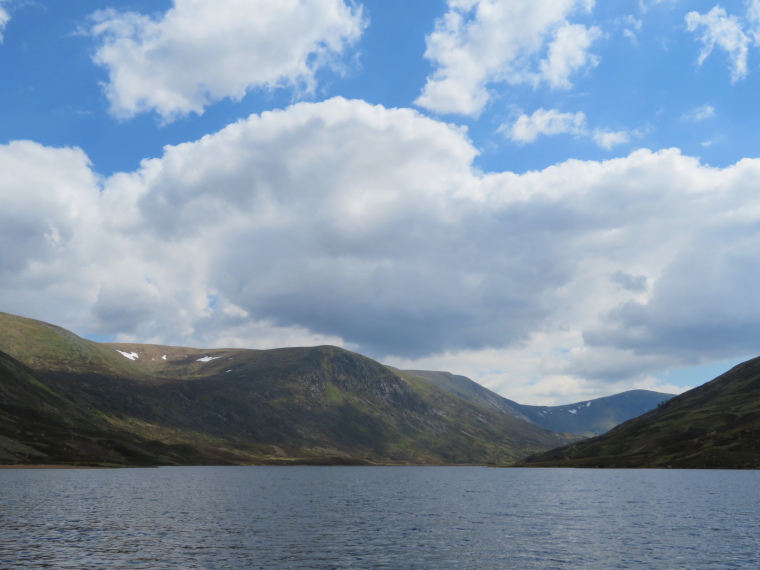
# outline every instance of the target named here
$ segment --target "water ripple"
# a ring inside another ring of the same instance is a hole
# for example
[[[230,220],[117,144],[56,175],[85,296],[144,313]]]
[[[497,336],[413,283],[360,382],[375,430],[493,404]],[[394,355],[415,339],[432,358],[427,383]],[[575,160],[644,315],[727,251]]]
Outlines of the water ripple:
[[[184,568],[624,568],[760,568],[760,505],[760,473],[734,471],[580,470],[372,467],[196,467],[180,468],[69,471],[49,470],[0,470],[0,568]]]

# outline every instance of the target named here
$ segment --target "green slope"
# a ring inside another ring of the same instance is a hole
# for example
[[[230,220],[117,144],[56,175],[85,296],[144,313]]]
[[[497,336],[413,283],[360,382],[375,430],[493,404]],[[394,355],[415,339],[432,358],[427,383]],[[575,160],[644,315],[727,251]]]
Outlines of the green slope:
[[[307,461],[432,464],[457,463],[509,463],[528,453],[548,449],[572,440],[501,412],[475,405],[412,376],[398,373],[366,357],[334,347],[295,348],[268,350],[197,349],[148,345],[104,344],[89,342],[55,326],[0,313],[0,348],[28,365],[57,392],[79,409],[98,416],[101,425],[146,441],[188,449],[187,463],[203,462],[261,463]]]
[[[673,395],[643,390],[634,390],[607,397],[599,398],[562,406],[538,406],[522,405],[496,394],[466,377],[445,372],[406,370],[405,373],[412,375],[479,406],[499,411],[513,417],[528,420],[546,429],[558,432],[574,434],[585,437],[591,437],[605,432],[619,424],[654,409],[659,403],[672,397]]]
[[[627,467],[714,468],[760,468],[760,357],[739,365],[710,382],[665,402],[656,409],[638,418],[631,420],[600,436],[526,458],[523,464],[532,466]]]
[[[406,374],[417,377],[441,389],[458,396],[476,405],[502,412],[510,416],[525,420],[529,419],[520,410],[520,405],[493,392],[464,376],[452,374],[448,372],[413,370],[404,370]]]
[[[71,371],[83,371],[129,375],[134,373],[133,369],[126,364],[125,359],[116,352],[96,343],[84,339],[60,327],[43,322],[0,312],[0,348],[31,368],[62,372]]]
[[[225,458],[223,454],[207,456],[187,446],[169,445],[157,440],[149,440],[115,426],[99,411],[80,407],[59,393],[43,378],[26,366],[0,351],[0,464],[56,464],[118,466],[128,465],[185,464],[189,461],[204,463],[231,463],[235,458]]]

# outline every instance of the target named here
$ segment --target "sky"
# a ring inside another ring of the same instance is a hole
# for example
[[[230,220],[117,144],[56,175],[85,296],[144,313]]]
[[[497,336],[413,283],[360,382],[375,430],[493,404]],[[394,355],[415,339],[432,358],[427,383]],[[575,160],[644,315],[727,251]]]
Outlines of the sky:
[[[279,0],[0,0],[0,310],[57,324],[91,340],[262,349],[285,346],[338,345],[401,368],[443,370],[467,376],[502,395],[525,404],[563,404],[640,388],[676,393],[701,384],[760,352],[760,211],[760,1],[668,0]]]

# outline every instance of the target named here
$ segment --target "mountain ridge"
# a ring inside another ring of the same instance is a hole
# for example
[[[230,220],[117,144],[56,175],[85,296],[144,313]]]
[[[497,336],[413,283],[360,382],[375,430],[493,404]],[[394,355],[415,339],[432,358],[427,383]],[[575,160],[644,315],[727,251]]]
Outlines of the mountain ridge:
[[[255,463],[330,462],[382,464],[509,464],[528,452],[544,450],[575,439],[493,410],[474,405],[419,378],[394,371],[366,357],[333,346],[267,350],[231,349],[202,349],[88,341],[54,325],[0,313],[0,348],[33,371],[38,379],[83,412],[91,425],[134,438],[133,445],[175,446],[186,451],[185,456],[152,454],[155,464],[193,464],[198,462]]]
[[[414,370],[403,371],[422,378],[441,388],[478,405],[500,411],[514,417],[526,420],[553,431],[588,437],[600,434],[625,421],[654,409],[659,403],[673,397],[673,395],[645,390],[633,390],[609,396],[558,406],[543,406],[523,405],[503,397],[495,393],[466,377],[445,372]]]
[[[669,400],[675,395],[646,390],[631,390],[609,396],[556,406],[546,406],[518,405],[521,412],[528,418],[545,428],[580,435],[584,437],[592,437],[606,432],[627,420],[637,417],[657,407],[661,402]]]

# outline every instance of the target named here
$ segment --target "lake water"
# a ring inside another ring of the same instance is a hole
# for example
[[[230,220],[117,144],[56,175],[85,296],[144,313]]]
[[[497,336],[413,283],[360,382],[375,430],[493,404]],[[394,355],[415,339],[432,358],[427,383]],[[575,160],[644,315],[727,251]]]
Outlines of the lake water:
[[[189,467],[181,468],[100,470],[0,470],[0,568],[498,568],[760,568],[760,472],[740,471],[517,469],[462,467]]]

